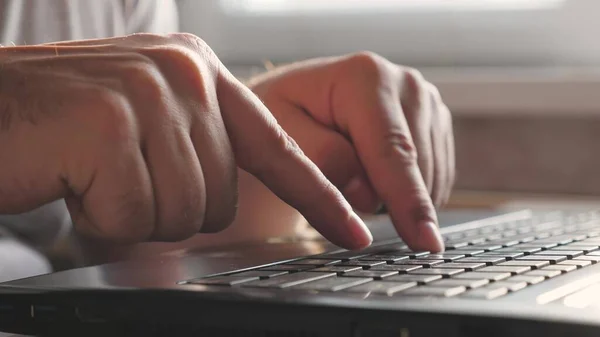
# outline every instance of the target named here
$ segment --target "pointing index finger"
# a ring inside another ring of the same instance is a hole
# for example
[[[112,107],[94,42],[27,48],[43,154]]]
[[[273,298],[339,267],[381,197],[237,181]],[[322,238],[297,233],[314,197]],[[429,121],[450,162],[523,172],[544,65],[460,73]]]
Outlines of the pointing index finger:
[[[266,108],[251,91],[228,74],[223,74],[219,80],[218,93],[220,106],[237,161],[241,168],[254,175],[285,202],[297,209],[316,230],[333,243],[344,248],[353,249],[364,248],[372,242],[372,236],[363,222],[353,211],[342,195],[335,187],[303,153],[296,144],[277,123],[275,119]]]

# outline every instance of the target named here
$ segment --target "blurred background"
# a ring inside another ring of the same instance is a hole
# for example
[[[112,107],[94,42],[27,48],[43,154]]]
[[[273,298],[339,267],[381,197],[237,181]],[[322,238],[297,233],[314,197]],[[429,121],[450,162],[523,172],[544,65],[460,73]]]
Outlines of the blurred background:
[[[479,191],[553,195],[593,196],[600,195],[600,52],[600,19],[600,1],[596,0],[212,0],[208,1],[182,0],[180,10],[183,31],[199,35],[209,43],[225,63],[238,75],[244,77],[263,70],[265,60],[277,64],[313,57],[341,54],[364,50],[374,51],[397,63],[419,68],[431,82],[437,85],[454,116],[458,170],[457,193],[475,193]]]

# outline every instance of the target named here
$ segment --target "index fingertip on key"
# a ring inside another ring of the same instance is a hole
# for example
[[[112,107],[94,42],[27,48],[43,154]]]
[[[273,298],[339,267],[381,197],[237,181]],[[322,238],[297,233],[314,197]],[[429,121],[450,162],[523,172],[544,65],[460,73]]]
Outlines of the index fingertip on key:
[[[350,217],[349,222],[349,226],[351,237],[355,240],[353,245],[355,249],[365,248],[371,245],[373,241],[373,237],[370,231],[366,225],[363,221],[357,214],[353,212]]]

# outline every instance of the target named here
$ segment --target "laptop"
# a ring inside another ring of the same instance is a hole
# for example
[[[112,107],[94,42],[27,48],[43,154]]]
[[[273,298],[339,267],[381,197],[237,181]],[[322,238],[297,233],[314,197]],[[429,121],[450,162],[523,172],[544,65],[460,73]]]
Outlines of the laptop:
[[[397,237],[387,217],[381,216],[370,222],[376,240],[372,247],[359,251],[344,251],[322,240],[302,241],[276,240],[215,251],[179,251],[150,258],[71,270],[9,282],[0,286],[0,331],[31,335],[50,335],[113,336],[117,335],[172,336],[274,336],[297,337],[366,336],[372,337],[389,336],[411,337],[430,336],[600,336],[600,211],[545,211],[521,210],[498,213],[441,214],[442,232],[448,249],[442,255],[411,251]]]

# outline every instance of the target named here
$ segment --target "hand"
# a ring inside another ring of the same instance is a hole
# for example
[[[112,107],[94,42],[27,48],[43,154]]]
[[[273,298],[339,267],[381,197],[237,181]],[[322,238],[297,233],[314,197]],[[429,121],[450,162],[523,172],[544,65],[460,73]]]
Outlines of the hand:
[[[133,243],[147,240],[160,241],[182,240],[198,232],[216,232],[227,226],[234,218],[237,199],[237,166],[256,176],[279,197],[297,209],[327,238],[342,247],[359,248],[368,245],[372,239],[367,229],[340,193],[303,154],[252,92],[232,76],[203,41],[193,35],[178,34],[167,36],[145,35],[0,49],[0,209],[0,213],[21,213],[56,199],[65,198],[76,229],[88,236],[114,242]]]
[[[360,53],[341,57],[309,60],[275,69],[251,80],[248,84],[273,113],[282,127],[295,139],[306,154],[343,193],[355,208],[364,212],[374,212],[384,202],[399,233],[413,249],[440,251],[444,248],[436,225],[437,221],[434,204],[441,205],[447,200],[454,181],[454,150],[451,115],[435,87],[424,79],[416,70],[396,65],[373,53]]]

